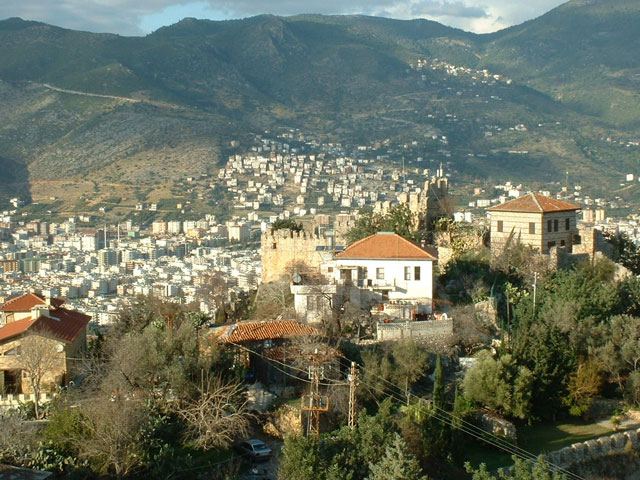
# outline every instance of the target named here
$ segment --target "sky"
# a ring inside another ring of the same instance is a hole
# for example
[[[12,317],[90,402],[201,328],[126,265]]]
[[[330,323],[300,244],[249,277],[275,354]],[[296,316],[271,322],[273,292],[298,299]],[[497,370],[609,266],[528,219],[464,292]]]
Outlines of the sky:
[[[360,0],[200,0],[196,1],[168,0],[0,0],[0,19],[19,17],[77,30],[114,33],[130,36],[145,35],[161,27],[175,23],[186,17],[216,20],[243,18],[260,14],[291,15],[303,13],[338,14],[360,14],[402,19],[424,18],[437,21],[446,25],[478,33],[488,33],[535,18],[563,3],[565,0]]]

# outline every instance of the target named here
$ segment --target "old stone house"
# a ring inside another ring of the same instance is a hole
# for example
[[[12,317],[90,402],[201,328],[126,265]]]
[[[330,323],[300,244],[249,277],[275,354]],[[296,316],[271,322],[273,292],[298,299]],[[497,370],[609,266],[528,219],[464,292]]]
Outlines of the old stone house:
[[[69,382],[75,374],[73,367],[79,363],[77,359],[86,347],[86,327],[90,319],[87,315],[63,307],[64,300],[56,298],[46,298],[33,292],[9,300],[0,307],[0,394],[5,393],[17,394],[24,393],[31,393],[25,366],[27,356],[31,364],[35,361],[33,357],[40,357],[42,365],[46,367],[42,380],[43,386],[63,385]]]
[[[567,252],[571,252],[574,245],[580,244],[581,240],[577,226],[577,211],[581,208],[573,204],[534,193],[523,196],[488,209],[490,220],[491,250],[495,253],[501,250],[511,241],[518,241],[522,244],[530,246],[544,254],[548,254],[552,247],[566,247]]]

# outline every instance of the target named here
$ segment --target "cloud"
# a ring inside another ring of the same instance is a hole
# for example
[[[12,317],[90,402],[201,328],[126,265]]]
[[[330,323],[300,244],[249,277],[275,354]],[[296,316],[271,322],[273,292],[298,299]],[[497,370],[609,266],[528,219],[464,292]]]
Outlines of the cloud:
[[[0,9],[0,19],[15,16],[79,30],[118,33],[124,35],[140,35],[165,25],[172,24],[187,16],[216,19],[239,18],[265,13],[280,15],[292,15],[301,13],[378,15],[401,19],[418,18],[427,18],[452,26],[481,33],[500,29],[535,17],[560,4],[563,0],[530,0],[526,3],[509,0],[304,0],[171,0],[3,0]]]

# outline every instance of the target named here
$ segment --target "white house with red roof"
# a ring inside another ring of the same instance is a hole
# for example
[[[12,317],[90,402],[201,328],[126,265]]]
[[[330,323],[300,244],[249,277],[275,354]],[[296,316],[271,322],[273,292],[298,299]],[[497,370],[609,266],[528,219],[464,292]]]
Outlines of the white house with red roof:
[[[23,345],[34,343],[23,341],[32,335],[44,339],[39,345],[46,344],[52,357],[56,357],[53,368],[44,377],[45,384],[58,385],[69,382],[73,363],[86,347],[86,329],[90,317],[82,313],[64,308],[64,300],[56,298],[47,298],[35,293],[28,293],[9,300],[0,307],[0,394],[7,393],[19,394],[30,393],[25,373],[21,367],[21,357],[23,353]]]
[[[366,309],[375,308],[381,310],[390,305],[395,305],[407,312],[413,312],[413,316],[433,313],[433,265],[437,260],[437,254],[397,234],[389,232],[379,232],[354,243],[335,255],[334,259],[322,266],[327,282],[323,285],[292,285],[292,292],[295,296],[296,313],[308,320],[314,320],[319,312],[323,313],[335,307],[338,302],[348,301],[353,305]]]

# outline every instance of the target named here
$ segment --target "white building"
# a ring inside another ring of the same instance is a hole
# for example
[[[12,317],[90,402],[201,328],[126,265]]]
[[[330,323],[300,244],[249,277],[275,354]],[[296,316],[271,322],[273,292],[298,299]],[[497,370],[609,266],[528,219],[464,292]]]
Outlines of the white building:
[[[433,262],[437,260],[436,254],[394,233],[380,232],[352,244],[321,267],[325,278],[324,284],[308,284],[302,279],[291,287],[298,316],[309,321],[316,321],[329,311],[348,301],[353,305],[366,309],[373,309],[381,312],[394,311],[389,316],[414,317],[433,313]]]
[[[341,283],[358,287],[359,293],[350,297],[352,302],[359,297],[359,304],[396,302],[401,304],[414,305],[417,313],[431,313],[433,300],[433,262],[437,260],[436,254],[427,250],[395,233],[381,232],[354,243],[335,256],[334,280]]]

